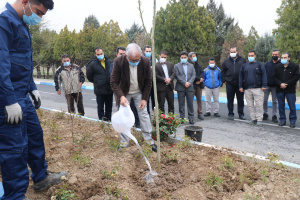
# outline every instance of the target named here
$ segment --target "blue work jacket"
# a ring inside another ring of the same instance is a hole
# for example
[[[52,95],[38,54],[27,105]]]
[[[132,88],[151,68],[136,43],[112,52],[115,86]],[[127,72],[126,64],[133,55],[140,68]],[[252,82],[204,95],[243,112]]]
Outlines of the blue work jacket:
[[[5,7],[0,9],[0,101],[5,105],[9,105],[17,103],[17,97],[23,97],[29,92],[37,89],[33,79],[32,41],[29,29],[27,25],[21,20],[17,13],[11,5],[8,2]]]

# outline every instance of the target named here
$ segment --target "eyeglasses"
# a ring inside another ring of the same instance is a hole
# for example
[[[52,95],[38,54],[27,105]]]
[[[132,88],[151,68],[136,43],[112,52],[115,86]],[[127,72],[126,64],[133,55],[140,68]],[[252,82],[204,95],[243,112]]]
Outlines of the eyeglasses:
[[[136,63],[140,61],[140,59],[136,60],[130,60],[129,58],[129,62]]]

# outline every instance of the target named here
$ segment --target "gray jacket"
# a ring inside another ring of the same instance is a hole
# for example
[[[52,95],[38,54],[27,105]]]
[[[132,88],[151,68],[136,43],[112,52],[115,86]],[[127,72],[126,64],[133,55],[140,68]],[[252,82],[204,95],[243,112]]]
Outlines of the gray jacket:
[[[193,83],[195,79],[196,75],[196,73],[193,64],[189,63],[188,62],[187,71],[187,81],[186,80],[186,76],[183,68],[183,64],[182,63],[178,63],[174,66],[175,70],[175,76],[177,80],[177,82],[175,88],[176,91],[185,91],[186,89],[189,91],[194,91]],[[185,85],[186,82],[189,82],[191,84],[190,87],[186,88]]]

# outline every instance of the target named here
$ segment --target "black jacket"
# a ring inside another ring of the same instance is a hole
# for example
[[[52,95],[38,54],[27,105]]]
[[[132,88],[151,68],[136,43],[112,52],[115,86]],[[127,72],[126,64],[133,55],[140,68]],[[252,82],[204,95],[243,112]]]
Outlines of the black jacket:
[[[196,82],[200,81],[201,78],[204,78],[204,72],[201,66],[198,62],[195,62],[194,66],[196,73],[196,77],[193,83],[194,87],[194,89],[201,87],[203,90],[204,86],[203,82],[199,83],[201,84],[196,84]]]
[[[241,67],[239,77],[239,88],[243,88],[244,90],[250,88],[266,88],[267,84],[267,78],[266,71],[264,66],[261,62],[257,61],[256,62],[250,63],[246,63]]]
[[[86,70],[87,79],[94,84],[94,91],[95,95],[103,95],[112,94],[113,92],[110,85],[110,66],[112,62],[109,58],[105,56],[105,69],[101,64],[101,63],[97,58],[95,55],[92,60],[87,64],[87,72]]]
[[[278,65],[275,69],[274,72],[273,77],[276,85],[276,89],[277,93],[285,92],[286,93],[296,93],[296,86],[297,82],[299,79],[299,67],[297,64],[290,62],[288,66],[285,68],[283,64]],[[287,88],[285,89],[280,88],[281,83],[285,83],[288,84]]]
[[[271,60],[266,63],[265,62],[265,67],[267,75],[267,85],[270,87],[275,87],[275,82],[273,76],[274,71],[276,67],[277,66],[281,64],[281,62],[279,58],[278,61],[275,63],[273,63],[273,60]]]
[[[246,63],[246,60],[242,57],[239,55],[237,55],[237,57],[235,61],[230,57],[225,60],[222,65],[221,74],[222,79],[223,83],[229,84],[235,86],[239,86],[239,73],[242,66],[242,65]]]

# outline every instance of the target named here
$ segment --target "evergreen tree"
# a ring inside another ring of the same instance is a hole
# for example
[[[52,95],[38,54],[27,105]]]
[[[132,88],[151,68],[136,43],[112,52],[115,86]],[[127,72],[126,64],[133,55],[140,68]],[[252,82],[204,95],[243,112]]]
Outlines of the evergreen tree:
[[[247,57],[249,50],[254,50],[255,48],[256,41],[260,38],[256,30],[252,25],[251,28],[249,32],[245,42],[243,56]]]
[[[94,28],[97,29],[100,27],[100,24],[98,20],[95,15],[91,14],[93,15],[91,15],[86,18],[85,18],[83,26],[83,29],[86,25],[87,23],[89,27],[93,25]]]
[[[127,34],[129,41],[129,43],[132,43],[136,37],[137,35],[141,35],[143,32],[143,28],[134,22],[132,26],[128,29],[125,30],[126,35]]]
[[[266,34],[265,35],[265,36],[258,39],[255,45],[256,56],[256,60],[257,60],[264,63],[271,59],[271,54],[273,49],[275,45],[275,39],[273,36]]]

